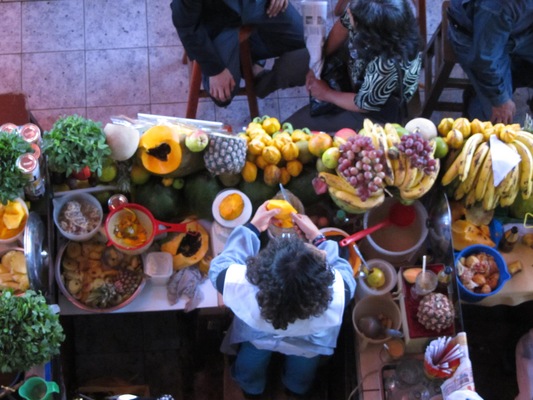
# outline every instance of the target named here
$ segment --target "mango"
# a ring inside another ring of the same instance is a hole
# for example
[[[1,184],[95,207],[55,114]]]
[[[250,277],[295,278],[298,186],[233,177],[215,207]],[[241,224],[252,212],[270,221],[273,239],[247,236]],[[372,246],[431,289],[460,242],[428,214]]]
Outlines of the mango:
[[[222,218],[229,221],[233,220],[237,218],[242,214],[244,207],[244,202],[242,197],[238,193],[234,193],[225,197],[221,202],[219,206],[219,211]]]
[[[416,267],[412,268],[409,268],[404,270],[402,274],[405,280],[410,284],[415,284],[417,275],[422,271],[422,268]]]
[[[268,211],[276,208],[282,210],[275,217],[276,221],[277,220],[274,224],[282,228],[289,228],[293,227],[293,225],[291,217],[291,213],[297,213],[297,211],[288,201],[279,199],[273,199],[268,202],[266,207]]]

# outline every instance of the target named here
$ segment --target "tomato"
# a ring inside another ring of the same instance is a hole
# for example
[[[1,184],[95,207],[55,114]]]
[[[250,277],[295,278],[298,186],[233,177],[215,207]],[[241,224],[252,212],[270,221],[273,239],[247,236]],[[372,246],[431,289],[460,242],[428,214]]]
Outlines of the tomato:
[[[91,176],[91,172],[88,166],[85,166],[80,170],[72,173],[71,176],[72,178],[80,180],[87,180]]]

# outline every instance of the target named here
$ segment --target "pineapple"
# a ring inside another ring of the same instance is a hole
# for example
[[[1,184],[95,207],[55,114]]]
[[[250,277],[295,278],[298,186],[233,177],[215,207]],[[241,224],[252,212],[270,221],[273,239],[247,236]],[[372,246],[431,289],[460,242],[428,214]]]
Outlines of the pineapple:
[[[208,148],[204,152],[204,161],[207,169],[212,175],[231,174],[236,174],[240,173],[244,166],[246,160],[247,144],[246,140],[238,136],[211,132]]]
[[[426,329],[439,332],[451,326],[453,322],[455,315],[452,303],[445,294],[437,293],[430,293],[422,298],[418,306],[417,319]]]

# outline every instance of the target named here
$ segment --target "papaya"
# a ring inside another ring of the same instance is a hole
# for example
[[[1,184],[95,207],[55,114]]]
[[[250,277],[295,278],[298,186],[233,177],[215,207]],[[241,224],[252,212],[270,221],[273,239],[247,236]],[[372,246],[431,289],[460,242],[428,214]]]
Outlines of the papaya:
[[[212,205],[217,195],[225,187],[221,185],[216,177],[211,175],[208,171],[202,170],[186,177],[185,180],[185,185],[183,189],[184,194],[191,213],[200,219],[213,220],[212,209]]]
[[[209,235],[205,229],[201,224],[197,223],[195,224],[190,224],[194,226],[185,233],[179,233],[170,235],[170,237],[162,242],[161,247],[161,251],[170,253],[172,256],[174,270],[179,270],[198,263],[204,258],[209,248]],[[182,222],[187,222],[190,220],[185,220]]]
[[[176,189],[171,186],[164,186],[158,177],[152,176],[147,182],[142,185],[132,185],[131,193],[133,202],[141,205],[147,208],[157,220],[166,221],[170,221],[177,218],[182,218],[188,215],[188,208],[187,203],[181,191]]]

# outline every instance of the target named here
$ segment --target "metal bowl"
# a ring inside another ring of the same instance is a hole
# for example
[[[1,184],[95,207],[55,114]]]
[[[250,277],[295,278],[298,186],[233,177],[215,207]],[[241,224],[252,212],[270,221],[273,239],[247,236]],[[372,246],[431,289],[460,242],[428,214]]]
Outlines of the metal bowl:
[[[143,263],[141,255],[131,255],[125,254],[97,239],[92,239],[84,242],[70,241],[63,244],[58,251],[55,266],[55,276],[59,289],[70,302],[82,310],[99,313],[104,313],[114,311],[124,307],[132,302],[142,291],[146,282],[143,270]],[[140,280],[137,286],[131,294],[120,297],[113,297],[106,303],[93,301],[98,289],[104,284],[114,286],[115,290],[120,290],[120,286],[115,281],[119,270],[130,269],[135,264],[135,277],[139,273]],[[74,248],[68,246],[80,246],[81,252],[79,256],[73,258]],[[71,289],[79,287],[78,291]],[[80,282],[72,282],[76,279]],[[68,264],[69,268],[65,268]]]

